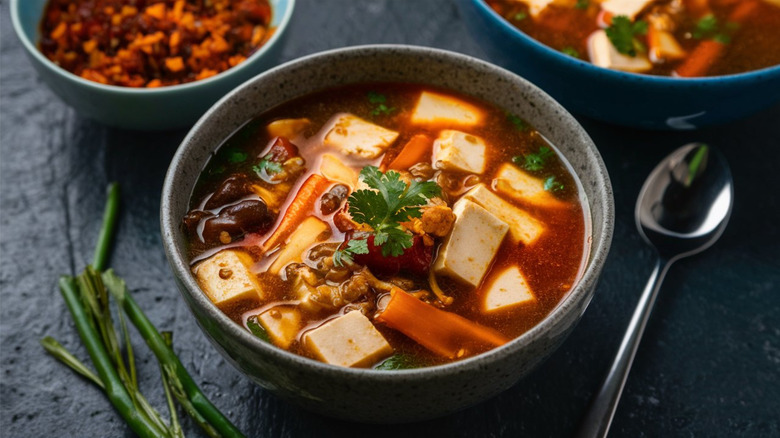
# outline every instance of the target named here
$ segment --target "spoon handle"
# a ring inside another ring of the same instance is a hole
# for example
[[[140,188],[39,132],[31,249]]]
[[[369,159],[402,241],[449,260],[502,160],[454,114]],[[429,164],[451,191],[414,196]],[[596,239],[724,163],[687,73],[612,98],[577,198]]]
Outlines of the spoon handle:
[[[593,399],[590,407],[584,418],[576,435],[577,438],[602,438],[606,437],[617,407],[618,403],[639,344],[663,280],[672,262],[659,258],[638,303],[610,369],[600,389]]]

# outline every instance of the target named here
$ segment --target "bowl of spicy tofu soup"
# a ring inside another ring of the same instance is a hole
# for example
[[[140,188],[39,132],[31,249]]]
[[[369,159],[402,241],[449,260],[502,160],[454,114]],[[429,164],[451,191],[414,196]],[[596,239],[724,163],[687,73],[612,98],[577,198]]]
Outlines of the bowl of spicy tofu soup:
[[[572,111],[617,124],[654,129],[692,129],[738,119],[780,101],[780,0],[457,0],[473,37],[482,45],[493,61],[527,78],[549,93]]]
[[[361,46],[317,54],[291,62],[256,77],[224,97],[195,126],[178,149],[165,180],[161,217],[166,252],[182,293],[202,328],[229,362],[260,385],[301,406],[326,415],[362,422],[397,422],[421,420],[450,413],[483,400],[511,386],[548,356],[574,327],[591,298],[610,243],[613,224],[613,201],[608,176],[595,146],[579,124],[559,104],[524,79],[485,62],[454,53],[412,46]]]

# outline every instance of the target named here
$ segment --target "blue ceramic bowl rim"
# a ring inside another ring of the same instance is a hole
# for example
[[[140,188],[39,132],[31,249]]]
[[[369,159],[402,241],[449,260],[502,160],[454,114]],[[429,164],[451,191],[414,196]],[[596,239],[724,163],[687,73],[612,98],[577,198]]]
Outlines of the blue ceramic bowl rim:
[[[57,65],[42,54],[35,44],[28,38],[19,17],[19,3],[24,0],[10,0],[10,7],[12,23],[15,32],[27,51],[50,70],[62,76],[83,86],[99,91],[138,96],[149,96],[160,95],[192,89],[212,83],[228,79],[238,72],[246,68],[269,51],[271,46],[279,40],[291,19],[296,0],[278,0],[287,4],[286,8],[273,34],[257,51],[252,54],[243,62],[208,78],[182,84],[153,88],[137,88],[103,84],[82,78]],[[272,12],[278,8],[272,8]]]
[[[697,84],[719,84],[741,82],[748,82],[768,74],[780,76],[780,64],[746,72],[717,76],[688,78],[665,76],[650,75],[613,70],[597,66],[589,62],[566,55],[534,39],[510,23],[490,7],[485,0],[465,0],[474,3],[477,8],[490,17],[512,38],[532,47],[539,53],[561,63],[584,68],[586,73],[595,74],[602,74],[611,79],[622,80],[640,80],[652,82],[656,82],[660,85],[685,87]]]
[[[551,96],[526,79],[510,71],[478,58],[446,50],[422,46],[391,44],[370,44],[345,47],[319,52],[294,59],[261,73],[238,86],[215,103],[192,127],[173,156],[164,180],[161,199],[160,218],[163,244],[170,267],[194,302],[231,337],[248,349],[261,351],[274,361],[291,366],[314,369],[325,377],[341,378],[345,377],[385,383],[393,383],[405,379],[424,379],[444,376],[465,369],[473,370],[485,367],[492,362],[526,347],[536,339],[551,331],[556,322],[566,317],[566,312],[576,311],[572,304],[586,298],[586,307],[592,297],[587,297],[589,288],[595,289],[610,248],[613,235],[615,210],[611,184],[606,167],[595,145],[585,130],[573,116]],[[603,208],[604,225],[599,239],[594,239],[586,268],[577,282],[553,309],[538,323],[524,333],[505,344],[477,355],[453,362],[437,365],[405,370],[380,370],[369,368],[350,368],[328,364],[295,354],[264,342],[230,319],[211,302],[201,290],[192,276],[187,262],[183,261],[177,249],[176,228],[179,220],[173,216],[170,200],[182,195],[176,193],[174,181],[186,158],[186,145],[193,147],[190,143],[206,120],[244,90],[262,82],[263,78],[315,61],[328,60],[333,56],[369,50],[382,50],[386,49],[407,50],[411,56],[440,57],[461,61],[465,64],[475,64],[487,69],[497,76],[507,76],[519,79],[525,86],[537,90],[544,100],[548,99],[564,118],[561,123],[574,124],[587,139],[582,153],[593,158],[602,186],[597,192],[603,191],[603,197],[588,198],[589,209],[598,202]]]

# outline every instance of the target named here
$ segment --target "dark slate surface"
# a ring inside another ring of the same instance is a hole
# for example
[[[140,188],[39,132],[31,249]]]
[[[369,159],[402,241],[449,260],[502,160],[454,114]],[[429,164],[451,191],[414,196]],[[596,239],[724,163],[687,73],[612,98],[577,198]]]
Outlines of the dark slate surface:
[[[638,354],[610,436],[780,436],[780,247],[778,190],[780,186],[780,105],[734,124],[695,132],[673,133],[645,132],[581,120],[601,150],[612,178],[617,204],[617,220],[612,251],[596,295],[577,330],[542,367],[504,394],[456,415],[419,424],[376,427],[339,422],[311,414],[279,400],[242,377],[213,350],[178,296],[161,248],[158,223],[159,194],[166,166],[184,132],[146,134],[110,129],[80,117],[62,103],[37,78],[12,31],[7,6],[3,4],[1,22],[0,85],[0,272],[1,400],[0,434],[11,437],[56,436],[132,436],[100,392],[46,355],[37,343],[43,335],[53,335],[80,357],[86,356],[55,285],[59,274],[79,270],[90,260],[103,206],[105,185],[113,179],[122,182],[124,201],[112,263],[128,281],[138,301],[158,327],[174,331],[178,353],[205,391],[248,435],[264,437],[330,436],[427,437],[569,436],[602,377],[653,264],[653,253],[636,234],[632,218],[634,201],[644,177],[661,157],[677,146],[696,139],[721,147],[730,161],[736,182],[736,204],[730,227],[711,250],[672,267]],[[299,0],[284,59],[347,45],[387,42],[435,46],[482,57],[483,53],[469,37],[453,4],[446,0],[408,1]],[[164,410],[156,363],[139,347],[141,383],[152,402]],[[189,435],[200,434],[190,422],[184,424]]]

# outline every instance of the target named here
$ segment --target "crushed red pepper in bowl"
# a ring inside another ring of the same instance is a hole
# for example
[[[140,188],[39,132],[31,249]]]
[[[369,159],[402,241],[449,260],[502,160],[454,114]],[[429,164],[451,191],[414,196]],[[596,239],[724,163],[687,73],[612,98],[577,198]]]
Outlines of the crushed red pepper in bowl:
[[[208,78],[243,62],[269,39],[273,32],[269,25],[271,20],[271,8],[267,0],[49,0],[41,24],[41,36],[39,47],[43,54],[57,65],[85,79],[104,84],[131,87],[157,87],[175,85]]]

